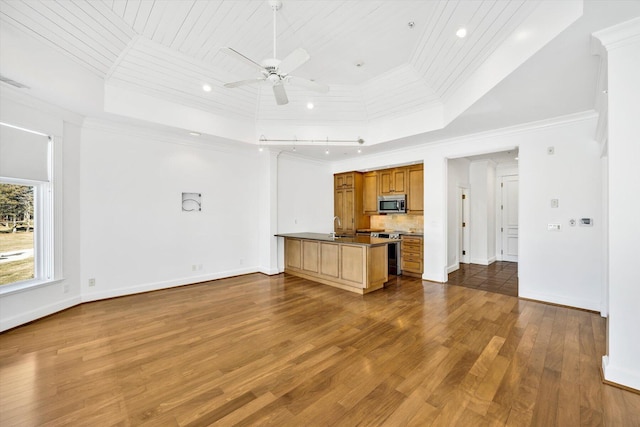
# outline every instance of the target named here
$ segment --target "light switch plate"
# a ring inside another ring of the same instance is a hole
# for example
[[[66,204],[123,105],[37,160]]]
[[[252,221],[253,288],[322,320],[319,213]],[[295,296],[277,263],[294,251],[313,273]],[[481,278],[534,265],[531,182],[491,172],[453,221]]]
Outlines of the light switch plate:
[[[551,208],[558,208],[559,206],[559,199],[551,199],[551,204],[550,202]]]
[[[560,231],[560,224],[548,224],[548,231]]]

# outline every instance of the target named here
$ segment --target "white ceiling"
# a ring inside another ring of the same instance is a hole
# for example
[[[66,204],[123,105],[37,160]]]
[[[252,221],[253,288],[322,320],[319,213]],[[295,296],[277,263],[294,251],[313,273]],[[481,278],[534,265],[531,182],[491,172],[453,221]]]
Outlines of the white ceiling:
[[[553,100],[556,89],[575,101],[554,103],[554,112],[565,114],[592,108],[597,60],[588,52],[590,32],[640,13],[640,1],[586,1],[582,18],[576,15],[575,1],[498,0],[286,1],[277,13],[277,56],[281,59],[299,46],[307,50],[312,58],[292,74],[328,83],[332,89],[326,96],[287,86],[290,104],[276,106],[270,88],[249,86],[229,90],[221,86],[226,82],[257,77],[251,68],[218,51],[220,47],[229,46],[258,62],[272,56],[273,14],[266,0],[225,1],[173,0],[38,1],[2,0],[0,9],[2,31],[21,41],[15,33],[26,34],[90,75],[83,80],[101,83],[95,110],[77,112],[96,116],[96,109],[116,115],[203,133],[204,137],[221,137],[257,144],[261,134],[270,139],[348,140],[365,139],[364,150],[378,151],[415,140],[414,135],[446,135],[450,128],[465,132],[546,117],[545,97]],[[16,57],[20,49],[2,47],[0,66],[1,75],[31,86],[34,94],[65,106],[65,98],[80,97],[89,90],[60,93],[42,83],[43,77],[28,68],[29,61]],[[297,144],[298,154],[323,158],[324,144]],[[340,148],[341,155],[356,155],[356,143]],[[466,39],[456,38],[455,31],[464,26],[469,30]],[[533,80],[533,86],[511,78],[510,74]],[[214,86],[209,94],[201,90],[203,82]],[[522,96],[513,108],[513,90]],[[316,104],[312,111],[305,107],[309,100]],[[72,98],[68,105],[81,105]],[[291,142],[277,145],[291,148]]]

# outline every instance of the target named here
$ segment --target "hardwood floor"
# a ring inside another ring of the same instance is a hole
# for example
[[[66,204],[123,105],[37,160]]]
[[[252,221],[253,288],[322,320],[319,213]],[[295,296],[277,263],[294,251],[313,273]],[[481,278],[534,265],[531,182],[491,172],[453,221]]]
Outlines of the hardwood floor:
[[[513,296],[518,296],[518,279],[517,272],[518,264],[514,262],[498,261],[487,266],[474,264],[461,264],[459,269],[449,274],[447,284],[460,286]]]
[[[506,295],[397,277],[386,289],[362,296],[293,277],[251,275],[85,304],[0,334],[0,426],[117,425],[190,426],[231,425],[325,426],[329,425],[446,426],[454,425],[565,426],[583,425],[640,426],[640,395],[601,384],[599,369],[604,348],[605,321],[597,314],[522,300]]]

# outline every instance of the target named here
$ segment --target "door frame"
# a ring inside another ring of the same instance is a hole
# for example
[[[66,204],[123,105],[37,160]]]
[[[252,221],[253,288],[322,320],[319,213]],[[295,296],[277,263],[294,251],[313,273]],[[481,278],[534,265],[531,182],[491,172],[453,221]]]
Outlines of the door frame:
[[[469,220],[470,216],[469,187],[459,185],[457,198],[458,202],[458,227],[457,225],[458,233],[458,263],[470,264],[470,255],[469,251],[470,243],[470,222]],[[463,228],[463,222],[465,225]],[[463,255],[463,249],[465,252]]]
[[[496,177],[497,193],[500,197],[496,197],[496,261],[504,261],[503,252],[504,249],[503,232],[501,231],[503,223],[503,210],[501,207],[503,203],[503,185],[505,178],[509,178],[514,177],[518,178],[518,209],[520,197],[519,194],[519,173],[508,173],[510,174],[500,175]],[[518,232],[518,247],[519,245],[520,237]],[[519,262],[517,261],[508,261],[511,262]],[[519,258],[519,250],[518,252],[518,260]]]

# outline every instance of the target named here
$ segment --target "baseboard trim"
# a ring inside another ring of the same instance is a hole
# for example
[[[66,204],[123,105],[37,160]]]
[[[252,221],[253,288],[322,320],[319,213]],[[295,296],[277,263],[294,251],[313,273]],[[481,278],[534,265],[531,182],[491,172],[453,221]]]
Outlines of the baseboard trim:
[[[459,263],[454,263],[456,264],[451,265],[448,267],[447,268],[447,273],[451,273],[459,269],[460,267]]]
[[[600,370],[603,383],[608,385],[628,391],[636,394],[640,394],[640,376],[634,374],[627,371],[610,366],[608,356],[602,356],[602,363],[600,366]],[[620,381],[622,376],[632,381]],[[629,382],[634,385],[625,384]],[[609,378],[607,378],[607,374],[609,374]]]
[[[45,306],[30,311],[11,318],[0,320],[0,332],[3,332],[48,316],[75,306],[81,303],[80,297],[77,296]]]
[[[489,265],[495,262],[496,261],[496,257],[491,257],[486,259],[472,258],[470,261],[470,263],[474,264],[483,265]]]
[[[519,283],[518,297],[529,300],[573,308],[581,309],[596,313],[600,313],[600,302],[598,301],[585,300],[576,298],[571,298],[555,295],[532,292],[527,292],[526,288],[524,288],[522,282]]]
[[[166,281],[143,284],[125,288],[111,289],[82,295],[82,302],[88,302],[147,292],[165,289],[220,279],[260,272],[257,267],[251,268],[232,270],[183,278]]]

